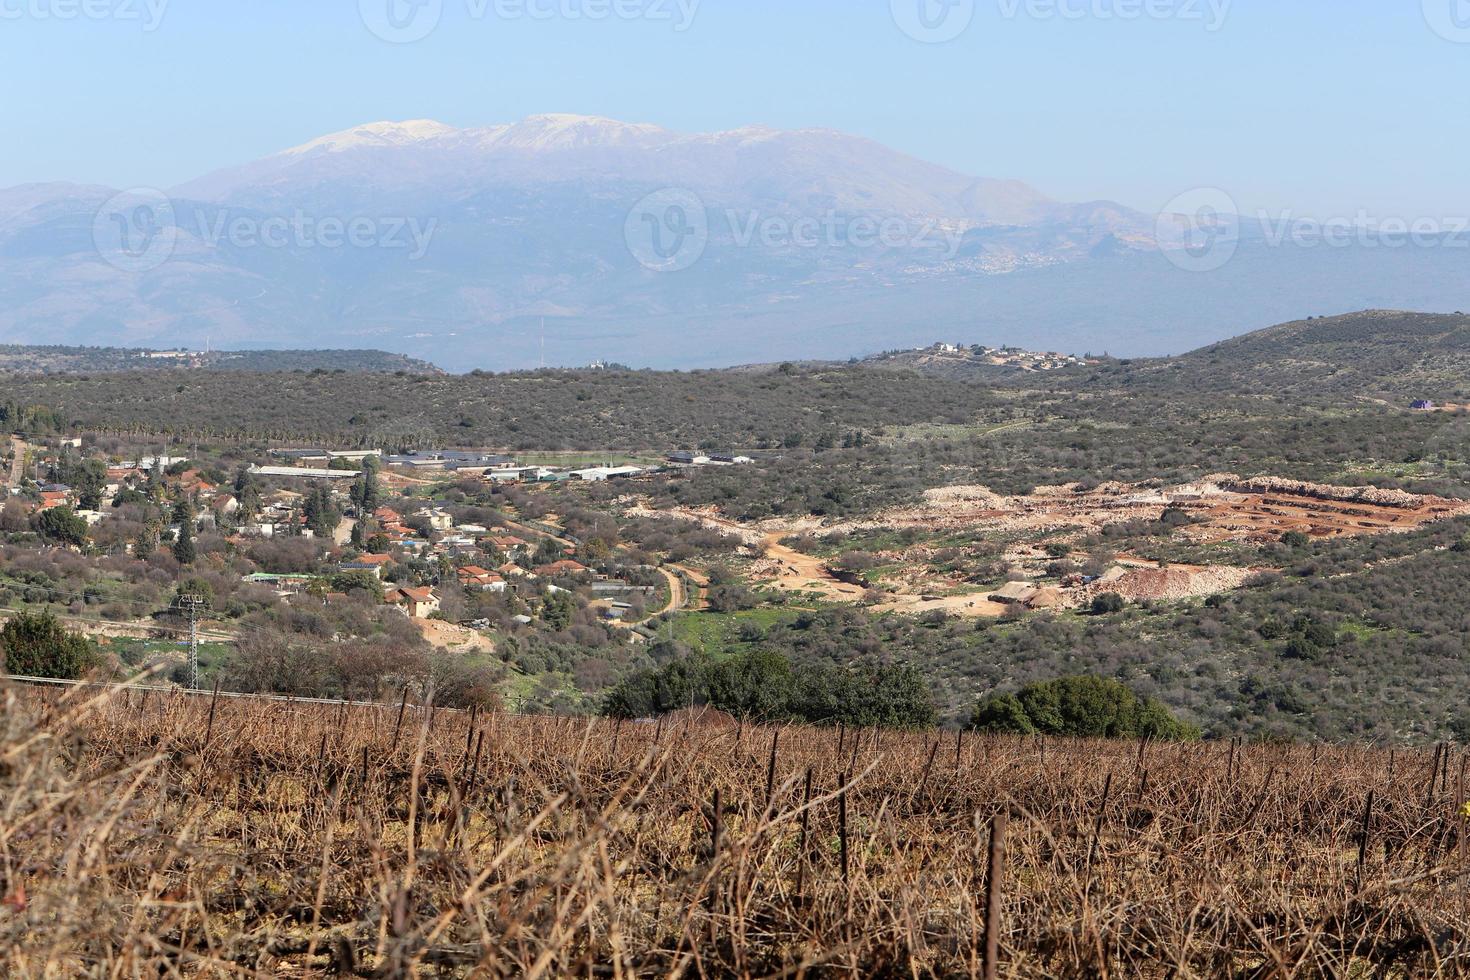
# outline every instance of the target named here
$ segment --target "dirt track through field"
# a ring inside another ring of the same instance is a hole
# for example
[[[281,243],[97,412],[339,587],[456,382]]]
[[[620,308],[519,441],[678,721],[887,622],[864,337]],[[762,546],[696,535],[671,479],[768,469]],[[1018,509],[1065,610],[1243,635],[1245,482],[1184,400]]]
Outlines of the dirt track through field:
[[[708,513],[683,510],[645,511],[645,515],[668,517],[693,521],[738,537],[763,556],[760,569],[770,574],[758,578],[761,584],[786,592],[817,595],[827,602],[861,602],[869,591],[861,586],[842,581],[831,573],[824,559],[803,553],[780,542],[795,529],[760,531]],[[998,617],[1008,610],[1007,605],[992,600],[985,594],[974,593],[948,596],[916,595],[889,595],[871,608],[879,612],[894,612],[912,615],[941,610],[951,615],[984,618]]]
[[[860,586],[840,581],[828,571],[824,560],[797,551],[780,543],[783,533],[767,534],[761,544],[767,560],[776,563],[780,574],[769,584],[784,591],[819,593],[829,599],[859,601],[866,591]]]
[[[23,478],[28,445],[18,437],[12,436],[11,440],[13,455],[7,485],[11,488],[19,488]]]

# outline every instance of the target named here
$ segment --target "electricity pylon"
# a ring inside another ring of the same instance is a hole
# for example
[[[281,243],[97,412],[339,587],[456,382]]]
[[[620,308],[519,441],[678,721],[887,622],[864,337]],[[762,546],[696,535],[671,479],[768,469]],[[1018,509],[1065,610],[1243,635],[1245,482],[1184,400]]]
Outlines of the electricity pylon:
[[[199,614],[207,605],[206,598],[196,594],[184,594],[177,597],[177,606],[188,618],[190,626],[189,653],[189,687],[194,690],[199,689],[198,663],[199,634],[198,627]]]

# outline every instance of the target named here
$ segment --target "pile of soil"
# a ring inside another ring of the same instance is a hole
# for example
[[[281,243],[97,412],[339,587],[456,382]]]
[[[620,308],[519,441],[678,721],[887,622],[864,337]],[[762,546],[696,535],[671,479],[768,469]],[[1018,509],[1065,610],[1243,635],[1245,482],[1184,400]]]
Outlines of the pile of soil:
[[[1106,585],[1105,590],[1115,592],[1130,601],[1153,600],[1175,600],[1206,596],[1224,592],[1240,587],[1254,573],[1250,569],[1227,566],[1200,568],[1174,566],[1167,568],[1137,568],[1128,570]]]

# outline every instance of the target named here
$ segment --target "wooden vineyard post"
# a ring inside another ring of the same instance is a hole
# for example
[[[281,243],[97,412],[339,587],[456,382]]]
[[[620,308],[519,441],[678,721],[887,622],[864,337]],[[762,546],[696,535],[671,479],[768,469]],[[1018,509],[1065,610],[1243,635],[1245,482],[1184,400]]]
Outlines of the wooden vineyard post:
[[[773,734],[768,765],[765,798],[767,809],[771,806],[774,788],[777,760],[777,756],[780,733],[778,728]]]
[[[220,687],[220,681],[217,675],[215,682],[211,699],[205,735],[200,752],[201,758],[207,750],[210,743],[215,717]]]
[[[809,856],[808,851],[808,841],[810,810],[813,778],[813,769],[809,766],[806,771],[802,813],[801,814],[796,891],[796,895],[799,902],[803,900],[804,895],[805,871]]]
[[[392,748],[396,750],[406,707],[407,695],[407,685],[403,690],[392,740]]]
[[[1357,890],[1361,890],[1364,869],[1371,832],[1372,811],[1375,797],[1374,791],[1370,790],[1367,795],[1361,823],[1359,847],[1357,862]]]
[[[1009,816],[1003,811],[993,817],[987,866],[985,917],[985,942],[981,976],[986,980],[995,980],[998,975],[999,943],[1003,878],[1005,871],[1005,840]]]
[[[847,779],[844,775],[843,784],[839,790],[838,802],[839,806],[839,828],[841,873],[844,887],[848,889],[850,885],[849,872],[849,856],[847,810]]]

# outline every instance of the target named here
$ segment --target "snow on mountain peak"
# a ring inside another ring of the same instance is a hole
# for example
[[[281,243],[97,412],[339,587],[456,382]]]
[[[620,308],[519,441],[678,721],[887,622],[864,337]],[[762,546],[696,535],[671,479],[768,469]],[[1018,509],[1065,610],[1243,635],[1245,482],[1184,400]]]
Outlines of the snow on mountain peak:
[[[498,145],[530,150],[545,149],[562,149],[601,145],[636,144],[667,137],[672,134],[661,127],[650,124],[632,124],[602,117],[566,114],[533,115],[498,132],[495,141]]]
[[[386,121],[367,124],[324,136],[297,147],[285,151],[283,155],[299,155],[315,151],[336,152],[364,147],[386,147],[406,145],[452,135],[458,132],[455,128],[433,120],[421,119],[398,122]]]

